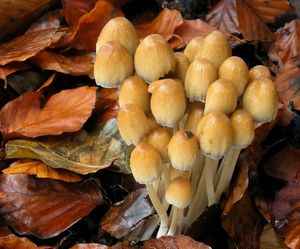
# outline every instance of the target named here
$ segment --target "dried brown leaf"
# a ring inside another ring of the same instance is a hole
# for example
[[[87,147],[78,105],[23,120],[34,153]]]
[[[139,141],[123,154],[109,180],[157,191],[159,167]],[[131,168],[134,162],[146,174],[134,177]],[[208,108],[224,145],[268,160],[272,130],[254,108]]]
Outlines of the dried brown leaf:
[[[169,40],[173,35],[176,28],[183,24],[183,19],[179,11],[175,10],[171,10],[166,8],[162,10],[156,18],[149,23],[137,25],[136,28],[138,33],[141,38],[145,37],[150,34],[155,33],[162,35],[166,40]]]
[[[300,20],[296,19],[287,24],[286,23],[284,27],[279,29],[275,34],[275,45],[276,51],[282,63],[286,63],[291,58],[300,54]]]
[[[91,78],[93,78],[93,74],[94,58],[93,54],[89,53],[74,53],[70,55],[66,54],[60,54],[53,52],[49,50],[44,50],[31,58],[31,61],[37,66],[44,70],[51,70],[65,74],[69,74],[77,76],[82,75],[87,75]]]
[[[109,210],[106,214],[101,221],[100,226],[101,229],[107,232],[112,236],[118,239],[120,239],[127,235],[131,231],[144,219],[148,217],[153,214],[152,205],[148,202],[146,198],[148,194],[146,189],[138,189],[132,193],[127,196],[121,204],[114,207]]]
[[[71,247],[70,249],[134,249],[139,247],[132,246],[126,245],[128,244],[117,243],[116,245],[112,246],[108,246],[96,243],[91,243],[87,244],[77,244]]]
[[[71,132],[78,131],[89,117],[91,114],[95,104],[96,98],[96,87],[79,87],[79,88],[68,90],[64,90],[50,97],[43,107],[41,107],[41,102],[42,92],[28,92],[22,95],[18,98],[5,105],[0,112],[0,117],[1,131],[5,139],[8,139],[14,137],[29,137],[33,138],[45,135],[57,135],[66,132]]]
[[[103,202],[100,187],[98,181],[94,179],[90,179],[80,183],[66,183],[61,181],[49,179],[40,179],[22,174],[14,175],[4,175],[0,175],[0,213],[5,223],[11,226],[20,234],[31,234],[43,239],[56,236],[89,213],[97,206]]]
[[[22,62],[13,62],[4,66],[0,66],[0,79],[4,80],[6,86],[7,82],[7,76],[14,73],[18,71],[25,70],[29,69],[31,66],[30,64]]]
[[[274,230],[270,224],[269,222],[264,228],[264,229],[261,235],[260,242],[260,249],[287,249],[287,248],[277,236]]]
[[[66,182],[78,182],[82,180],[82,178],[77,174],[73,173],[73,172],[61,169],[54,169],[48,166],[42,162],[38,160],[28,159],[22,159],[24,160],[19,160],[11,164],[9,168],[2,170],[3,173],[8,174],[19,174],[36,175],[36,177],[41,178],[47,178],[65,181]]]
[[[3,249],[38,249],[37,245],[36,245],[28,239],[26,238],[21,238],[16,236],[12,234],[5,236],[0,236],[0,248]]]
[[[54,42],[60,39],[64,32],[59,32],[55,29],[51,28],[52,29],[47,29],[34,32],[27,33],[14,39],[9,42],[0,45],[0,65],[5,65],[11,62],[18,61],[24,61],[32,57],[41,51],[48,47]]]

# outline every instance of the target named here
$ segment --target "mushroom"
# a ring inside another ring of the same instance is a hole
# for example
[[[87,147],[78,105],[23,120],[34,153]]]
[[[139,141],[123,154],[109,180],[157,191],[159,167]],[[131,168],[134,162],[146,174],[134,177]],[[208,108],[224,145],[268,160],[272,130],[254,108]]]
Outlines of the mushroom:
[[[150,126],[147,118],[142,110],[137,105],[131,104],[127,104],[120,109],[117,116],[117,123],[120,134],[122,138],[125,142],[128,145],[132,144],[136,145],[140,143],[150,130]]]
[[[129,104],[135,104],[141,108],[146,115],[150,112],[150,95],[148,92],[148,86],[145,82],[144,80],[137,76],[130,76],[129,78],[125,79],[120,88],[119,95],[119,106],[122,108],[124,105]]]
[[[234,170],[237,161],[241,150],[245,148],[250,145],[253,140],[254,136],[254,126],[253,119],[250,113],[242,109],[238,109],[231,115],[230,119],[234,132],[233,143],[230,149],[225,155],[220,166],[217,174],[217,178],[216,183],[217,181],[216,190],[216,200],[218,201],[220,198],[222,193],[226,190],[230,183]]]
[[[149,86],[148,91],[152,94],[151,98],[150,103],[151,110],[154,117],[158,124],[168,127],[173,128],[177,126],[179,121],[185,113],[186,106],[185,93],[182,84],[175,80],[171,79],[162,79],[164,80],[153,81]]]
[[[152,182],[160,177],[162,170],[162,160],[160,154],[150,145],[146,143],[139,143],[132,152],[130,158],[130,165],[133,176],[136,181],[141,184],[145,184],[151,201],[153,206],[157,213],[160,218],[161,225],[157,234],[157,238],[166,235],[168,230],[168,218],[167,214],[154,189]]]
[[[261,78],[251,82],[247,87],[242,97],[242,103],[243,109],[247,110],[252,116],[256,122],[268,122],[274,119],[277,113],[278,107],[278,97],[275,85],[270,79],[266,78]]]
[[[186,73],[190,63],[186,56],[181,52],[177,52],[174,54],[175,58],[175,76],[179,79],[180,79],[183,84],[184,84],[185,78]]]
[[[202,44],[204,38],[201,36],[196,36],[189,42],[184,50],[184,54],[188,59],[190,63],[193,62],[195,56],[201,48]]]
[[[170,228],[168,232],[168,235],[173,236],[176,234],[180,233],[180,229],[182,226],[183,218],[183,214],[184,208],[188,207],[191,201],[192,197],[192,186],[189,180],[183,177],[177,177],[171,181],[167,189],[166,190],[166,194],[165,198],[169,204],[173,205],[173,213],[171,221]]]
[[[237,105],[237,93],[236,89],[234,85],[231,81],[223,79],[218,79],[209,86],[207,93],[205,106],[204,110],[204,114],[206,114],[213,111],[220,111],[226,114],[228,114],[232,113],[235,109]]]
[[[118,42],[114,41],[110,41],[103,44],[99,50],[96,56],[94,67],[94,75],[96,84],[106,88],[112,88],[117,87],[128,77],[133,74],[133,59],[132,57],[125,47]]]
[[[209,85],[216,80],[217,80],[217,70],[215,67],[209,60],[205,59],[197,59],[192,62],[188,68],[185,79],[185,88],[187,97],[190,101],[194,101],[197,100],[203,102],[205,102],[206,95]]]
[[[116,17],[108,21],[102,29],[100,35],[99,33],[98,39],[96,45],[96,52],[97,54],[103,44],[109,41],[116,41],[123,45],[130,53],[133,56],[139,43],[139,38],[135,28],[131,22],[127,19],[124,17]]]
[[[188,114],[184,127],[185,130],[189,130],[190,131],[195,135],[196,135],[196,132],[198,124],[200,120],[204,113],[204,109],[203,107],[199,105],[194,105],[196,106],[193,106]]]
[[[134,66],[137,74],[147,82],[151,82],[157,80],[161,77],[167,74],[175,69],[175,59],[173,51],[169,44],[165,40],[163,37],[157,34],[151,34],[144,38],[137,48],[134,58]]]
[[[271,79],[272,76],[271,75],[270,71],[266,66],[262,65],[259,65],[255,66],[250,70],[248,74],[249,78],[249,82],[251,82],[258,79],[263,78],[267,78]]]
[[[225,59],[226,59],[231,56],[232,53],[231,48],[228,42],[226,37],[222,32],[218,31],[213,31],[205,37],[201,46],[201,48],[197,54],[196,54],[194,59],[205,58],[212,62],[214,66],[218,69]]]
[[[221,65],[219,69],[219,78],[222,79],[230,80],[235,86],[237,91],[237,96],[240,97],[243,93],[246,86],[248,82],[248,67],[247,65],[242,58],[236,56],[232,56],[228,58],[221,64]]]

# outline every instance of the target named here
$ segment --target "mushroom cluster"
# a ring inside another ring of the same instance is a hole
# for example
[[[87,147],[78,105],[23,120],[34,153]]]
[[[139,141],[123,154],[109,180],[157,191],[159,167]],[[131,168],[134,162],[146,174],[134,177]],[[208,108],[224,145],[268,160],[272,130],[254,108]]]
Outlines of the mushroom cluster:
[[[206,207],[218,202],[221,196],[228,187],[241,150],[251,144],[254,136],[254,123],[270,122],[276,116],[278,105],[277,93],[268,68],[260,65],[249,70],[243,59],[232,55],[231,48],[224,34],[218,31],[213,31],[205,37],[196,37],[189,42],[183,52],[174,52],[162,36],[155,34],[148,35],[140,42],[134,26],[124,16],[110,19],[99,35],[94,70],[95,81],[100,86],[110,88],[119,88],[119,104],[120,108],[117,118],[119,132],[126,143],[135,145],[130,158],[130,167],[136,181],[146,185],[150,199],[160,219],[160,225],[156,237],[179,234],[187,229]],[[156,226],[151,225],[152,230],[146,229],[148,235],[154,233]]]

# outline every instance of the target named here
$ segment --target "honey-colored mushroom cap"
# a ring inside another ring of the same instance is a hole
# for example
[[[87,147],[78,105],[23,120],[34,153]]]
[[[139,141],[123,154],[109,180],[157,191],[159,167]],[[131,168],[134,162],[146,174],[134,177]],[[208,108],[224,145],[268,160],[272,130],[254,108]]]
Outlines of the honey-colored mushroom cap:
[[[184,50],[184,54],[188,59],[190,63],[194,60],[195,55],[198,53],[201,48],[202,44],[204,38],[201,36],[196,36],[189,42]]]
[[[175,58],[175,76],[182,81],[183,85],[184,84],[186,73],[190,63],[189,62],[189,61],[184,54],[180,52],[177,52],[174,54]]]
[[[259,65],[255,66],[251,69],[250,70],[248,75],[249,77],[249,82],[251,82],[258,79],[263,78],[267,78],[271,79],[271,73],[269,69],[266,66],[262,65]]]

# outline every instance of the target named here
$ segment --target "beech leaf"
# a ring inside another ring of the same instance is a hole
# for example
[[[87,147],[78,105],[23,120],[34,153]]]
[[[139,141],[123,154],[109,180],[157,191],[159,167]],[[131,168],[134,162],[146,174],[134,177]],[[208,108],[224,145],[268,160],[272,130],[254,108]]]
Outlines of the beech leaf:
[[[11,62],[16,61],[24,61],[38,53],[48,47],[54,42],[59,40],[63,34],[63,32],[59,32],[56,28],[51,28],[49,29],[41,30],[33,32],[27,33],[12,40],[6,43],[0,44],[0,65],[5,65]]]
[[[260,249],[287,249],[287,248],[277,236],[274,230],[270,224],[269,222],[264,228],[264,229],[261,235],[260,242]]]
[[[1,132],[6,140],[11,138],[20,137],[29,137],[33,138],[45,135],[56,135],[65,132],[74,132],[80,129],[91,114],[95,104],[96,98],[96,87],[85,87],[87,86],[69,90],[64,90],[50,97],[43,107],[41,107],[41,102],[42,92],[27,92],[4,106],[0,112],[0,116]]]
[[[56,137],[48,137],[32,140],[16,140],[8,141],[5,146],[7,158],[29,158],[41,160],[47,165],[53,168],[61,168],[81,174],[86,174],[95,172],[101,169],[107,168],[113,164],[113,169],[119,172],[130,174],[129,163],[129,157],[133,146],[127,146],[121,138],[117,128],[117,122],[115,118],[113,118],[102,124],[94,130],[88,133],[83,130],[73,134],[66,134]]]
[[[19,160],[11,164],[9,168],[2,170],[3,173],[8,174],[22,174],[35,175],[39,178],[47,178],[65,181],[66,182],[78,182],[82,180],[82,178],[78,175],[72,172],[66,170],[60,169],[54,169],[48,166],[42,162],[38,160],[28,159],[22,159],[24,160]]]
[[[44,70],[51,70],[65,74],[69,74],[77,76],[82,75],[87,75],[91,78],[93,78],[94,56],[90,53],[80,53],[82,54],[77,53],[69,55],[67,54],[61,54],[55,53],[49,50],[45,50],[32,57],[31,60],[32,62],[39,67]]]
[[[20,234],[31,234],[43,239],[54,237],[91,212],[97,206],[103,202],[99,182],[93,178],[80,183],[66,183],[51,179],[40,179],[25,175],[20,174],[14,175],[4,175],[0,175],[0,214],[6,224],[10,225]]]
[[[28,239],[26,238],[22,238],[18,237],[13,234],[10,234],[6,236],[0,236],[0,248],[3,249],[38,249],[37,245],[36,245]]]

